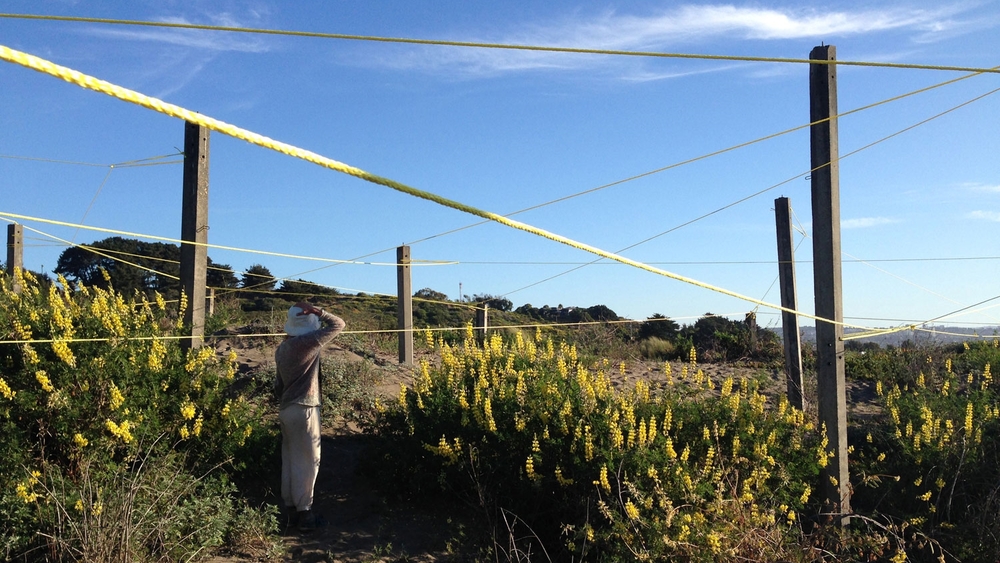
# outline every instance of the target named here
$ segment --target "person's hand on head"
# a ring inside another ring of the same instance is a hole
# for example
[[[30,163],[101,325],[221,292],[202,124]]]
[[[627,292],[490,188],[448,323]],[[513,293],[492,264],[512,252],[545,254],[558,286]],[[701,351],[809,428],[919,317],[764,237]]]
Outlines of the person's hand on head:
[[[322,312],[320,309],[309,303],[304,301],[300,301],[302,302],[296,303],[295,307],[302,309],[302,313],[298,313],[298,316],[313,314],[319,316]]]

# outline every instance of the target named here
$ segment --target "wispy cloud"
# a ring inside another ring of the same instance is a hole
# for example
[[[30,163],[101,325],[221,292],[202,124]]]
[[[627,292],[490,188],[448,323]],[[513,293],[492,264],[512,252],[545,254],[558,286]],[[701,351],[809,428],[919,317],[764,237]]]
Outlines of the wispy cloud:
[[[215,59],[226,53],[263,53],[272,50],[273,40],[269,38],[248,34],[206,30],[151,27],[139,27],[91,26],[83,29],[82,33],[95,37],[134,42],[142,45],[129,51],[129,58],[118,58],[122,63],[133,67],[133,81],[136,86],[158,98],[167,98],[182,90],[197,79]],[[199,14],[196,21],[186,17],[166,17],[152,20],[165,23],[197,24],[236,27],[249,26],[248,21],[255,22],[264,16],[260,12],[251,11],[246,19],[241,19],[228,12]]]
[[[1000,184],[969,183],[965,183],[960,186],[974,192],[983,193],[1000,194]]]
[[[972,219],[993,221],[994,222],[1000,222],[1000,212],[995,211],[981,210],[977,210],[969,213],[968,217]]]
[[[207,30],[147,27],[89,27],[83,32],[92,36],[163,44],[202,50],[212,52],[224,52],[228,51],[258,53],[270,51],[267,41],[258,36]],[[227,13],[210,16],[210,22],[204,25],[238,27],[242,25]],[[163,23],[180,24],[202,23],[204,22],[192,22],[184,18],[170,17],[156,20]]]
[[[847,11],[821,11],[814,9],[774,9],[752,6],[710,5],[685,5],[646,15],[623,14],[616,11],[609,11],[589,17],[573,15],[551,24],[526,26],[517,32],[495,34],[491,37],[468,37],[466,41],[526,45],[571,47],[610,50],[667,51],[723,39],[727,41],[767,41],[812,38],[829,41],[841,37],[892,31],[911,32],[924,38],[937,31],[953,33],[961,25],[951,18],[963,8],[945,6],[932,9],[917,9],[903,6]],[[687,74],[648,70],[648,59],[617,58],[614,65],[609,65],[606,57],[530,51],[431,47],[418,47],[368,61],[382,66],[427,71],[460,72],[469,75],[493,75],[537,69],[594,70],[634,80],[662,79]]]
[[[857,229],[875,227],[890,224],[898,223],[901,222],[897,219],[883,217],[863,217],[865,218],[860,218],[844,220],[841,223],[841,229]]]

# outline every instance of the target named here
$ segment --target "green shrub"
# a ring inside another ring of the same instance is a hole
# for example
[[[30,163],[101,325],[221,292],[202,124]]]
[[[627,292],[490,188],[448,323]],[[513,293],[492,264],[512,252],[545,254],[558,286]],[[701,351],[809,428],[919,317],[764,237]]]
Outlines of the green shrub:
[[[513,514],[533,531],[536,544],[521,545],[521,552],[540,553],[543,547],[558,560],[672,560],[705,561],[788,558],[798,551],[798,521],[815,500],[812,493],[820,467],[828,458],[815,427],[783,400],[770,409],[752,380],[713,382],[693,363],[653,384],[663,389],[657,393],[642,379],[619,391],[610,384],[611,362],[583,363],[574,347],[539,338],[505,343],[498,334],[480,347],[470,333],[462,345],[453,347],[439,341],[440,366],[423,363],[411,389],[403,388],[397,400],[383,407],[375,428],[385,441],[383,453],[372,464],[384,470],[381,481],[400,484],[408,493],[450,493],[478,507],[493,518],[490,528],[501,529],[500,514]]]
[[[24,551],[43,538],[61,559],[73,559],[90,548],[90,537],[74,531],[73,523],[103,514],[109,525],[116,523],[131,540],[148,535],[141,523],[130,518],[146,498],[144,522],[153,516],[165,523],[205,521],[185,527],[156,528],[157,541],[139,543],[152,554],[200,553],[217,544],[232,511],[227,511],[232,491],[224,475],[204,477],[223,466],[234,471],[253,461],[244,456],[248,443],[274,451],[275,438],[262,421],[261,405],[231,390],[236,372],[235,355],[219,358],[209,346],[183,353],[174,332],[185,305],[172,309],[159,295],[153,303],[138,295],[132,302],[112,290],[79,286],[71,289],[64,278],[43,288],[28,274],[15,273],[24,291],[15,294],[5,279],[0,279],[0,331],[19,343],[0,347],[0,490],[16,492],[0,497],[0,513],[7,516],[0,542],[8,554]],[[115,543],[98,537],[98,544]]]
[[[643,358],[658,360],[667,360],[676,357],[676,347],[672,342],[655,337],[651,337],[641,341],[638,346],[639,351]]]
[[[1000,402],[989,366],[981,365],[963,373],[954,372],[951,357],[939,363],[928,353],[920,370],[901,384],[877,382],[877,389],[885,414],[858,433],[852,471],[856,474],[855,509],[888,515],[915,534],[908,535],[907,552],[911,557],[928,556],[929,552],[943,547],[960,561],[995,561],[1000,550],[1000,449]]]

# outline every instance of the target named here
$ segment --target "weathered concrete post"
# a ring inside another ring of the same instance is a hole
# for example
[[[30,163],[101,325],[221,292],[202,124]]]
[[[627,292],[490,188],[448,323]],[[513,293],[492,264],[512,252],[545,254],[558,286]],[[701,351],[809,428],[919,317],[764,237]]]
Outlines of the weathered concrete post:
[[[412,313],[412,289],[410,267],[410,246],[399,246],[397,250],[397,293],[398,297],[397,318],[399,363],[406,365],[412,365],[414,361],[413,326]]]
[[[788,198],[783,197],[775,199],[775,209],[780,293],[782,308],[797,310],[797,295],[795,275],[793,237],[790,202]],[[803,382],[801,344],[798,316],[793,313],[782,311],[782,329],[785,359],[787,395],[790,404],[801,410],[805,410],[805,402],[803,392]]]
[[[6,270],[11,283],[11,290],[16,294],[21,293],[22,289],[18,283],[14,281],[14,273],[15,269],[23,270],[23,226],[19,224],[10,224],[7,228],[7,247]]]
[[[203,343],[206,302],[208,224],[209,160],[209,129],[192,123],[185,123],[185,128],[181,238],[184,242],[181,247],[180,262],[181,287],[187,298],[188,305],[184,318],[185,324],[190,327],[190,339],[181,339],[181,346],[186,349],[199,348]]]
[[[487,341],[488,319],[488,305],[484,301],[481,308],[477,308],[475,311],[475,323],[474,327],[476,334],[477,340],[482,343]]]
[[[833,456],[821,475],[822,487],[829,512],[844,525],[849,524],[850,492],[848,458],[845,367],[844,362],[839,191],[839,156],[837,108],[836,64],[810,64],[811,173],[814,270],[815,314],[825,321],[816,321],[818,398],[819,420],[825,427]],[[836,61],[835,46],[814,47],[810,55],[811,60]]]

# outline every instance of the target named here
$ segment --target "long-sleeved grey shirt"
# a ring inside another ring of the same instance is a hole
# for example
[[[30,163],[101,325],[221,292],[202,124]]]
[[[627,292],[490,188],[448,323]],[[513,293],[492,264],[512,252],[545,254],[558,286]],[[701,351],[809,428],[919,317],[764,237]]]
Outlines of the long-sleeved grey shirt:
[[[295,404],[318,407],[321,403],[320,386],[320,352],[345,326],[345,322],[339,317],[324,310],[319,318],[323,326],[318,330],[298,336],[287,338],[277,349],[275,355],[277,372],[275,388],[281,395],[280,408]]]

